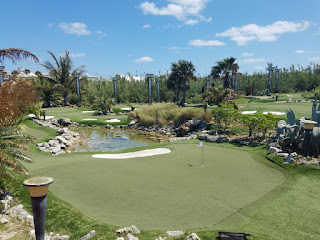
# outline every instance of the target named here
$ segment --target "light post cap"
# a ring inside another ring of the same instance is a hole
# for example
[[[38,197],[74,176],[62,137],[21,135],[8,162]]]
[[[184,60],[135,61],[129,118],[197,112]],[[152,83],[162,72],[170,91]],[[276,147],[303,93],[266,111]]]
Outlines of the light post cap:
[[[49,185],[54,181],[53,178],[49,177],[34,177],[32,178],[26,179],[23,183],[23,185],[28,187],[31,197],[41,197],[46,195],[47,194]]]
[[[308,120],[304,120],[303,123],[304,123],[305,129],[312,130],[317,123],[316,121]]]
[[[80,73],[76,73],[75,76],[75,77],[80,78],[81,74]]]
[[[5,66],[0,66],[0,72],[4,70],[5,68]]]
[[[146,77],[149,78],[150,77],[151,78],[155,75],[153,74],[146,74]]]

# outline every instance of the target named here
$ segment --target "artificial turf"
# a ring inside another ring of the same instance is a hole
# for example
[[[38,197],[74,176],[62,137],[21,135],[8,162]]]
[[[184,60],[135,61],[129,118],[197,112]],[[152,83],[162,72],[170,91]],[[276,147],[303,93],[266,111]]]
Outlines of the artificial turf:
[[[96,159],[91,157],[91,153],[75,153],[56,156],[35,152],[28,154],[35,162],[28,167],[32,176],[43,175],[53,177],[56,181],[50,188],[53,194],[69,203],[89,216],[106,223],[121,226],[135,224],[144,229],[176,229],[205,228],[209,229],[241,209],[263,197],[286,180],[282,172],[254,160],[248,152],[232,149],[227,149],[210,145],[204,145],[204,156],[205,166],[201,168],[201,149],[194,144],[172,144],[167,146],[172,150],[170,154],[143,158],[114,160],[110,159]]]

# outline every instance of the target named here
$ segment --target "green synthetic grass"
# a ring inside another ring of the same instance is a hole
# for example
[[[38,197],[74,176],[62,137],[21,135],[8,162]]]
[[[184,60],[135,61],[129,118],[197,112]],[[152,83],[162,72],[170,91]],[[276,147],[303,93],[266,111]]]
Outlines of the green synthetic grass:
[[[62,117],[69,118],[73,121],[77,122],[81,124],[94,125],[126,125],[128,122],[128,116],[126,115],[99,115],[98,111],[86,113],[81,112],[84,111],[94,111],[91,109],[80,108],[74,107],[58,107],[56,108],[46,108],[46,115],[49,116],[53,116],[56,118]],[[110,123],[104,121],[110,119],[118,119],[122,122],[116,123]],[[85,119],[90,119],[98,119],[94,121],[90,120],[82,120]]]
[[[268,167],[254,160],[248,152],[232,149],[228,150],[215,146],[206,145],[204,150],[206,167],[201,167],[201,149],[195,144],[173,144],[167,146],[172,150],[171,154],[142,158],[116,160],[104,159],[95,159],[91,157],[92,153],[77,153],[43,157],[43,154],[35,153],[28,154],[35,162],[31,165],[27,165],[31,175],[35,176],[46,175],[54,178],[55,182],[50,188],[53,194],[84,212],[88,216],[106,223],[121,226],[134,224],[143,229],[169,229],[211,228],[240,209],[263,197],[273,189],[285,181],[284,175],[279,171]]]

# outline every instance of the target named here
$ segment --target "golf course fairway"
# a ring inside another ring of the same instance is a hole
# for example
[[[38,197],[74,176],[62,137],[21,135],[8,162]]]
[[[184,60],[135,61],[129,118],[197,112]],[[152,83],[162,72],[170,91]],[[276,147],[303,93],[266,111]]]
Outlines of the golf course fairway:
[[[201,166],[202,156],[202,149],[195,144],[182,143],[166,144],[165,147],[170,149],[171,153],[162,155],[139,158],[125,159],[103,159],[93,158],[91,153],[73,153],[54,156],[37,151],[33,151],[28,154],[35,162],[27,165],[31,176],[48,176],[54,178],[54,182],[50,187],[50,191],[59,198],[69,203],[86,215],[105,223],[122,227],[129,226],[133,224],[144,230],[155,229],[163,229],[168,230],[187,229],[212,228],[224,220],[262,198],[286,181],[286,177],[280,170],[267,166],[260,161],[256,161],[249,152],[225,147],[221,147],[216,144],[205,144],[203,149],[205,166]]]

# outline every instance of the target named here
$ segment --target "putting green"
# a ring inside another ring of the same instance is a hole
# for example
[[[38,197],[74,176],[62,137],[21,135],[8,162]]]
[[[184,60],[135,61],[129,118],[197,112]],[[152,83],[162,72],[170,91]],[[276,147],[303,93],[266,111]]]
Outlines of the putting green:
[[[46,175],[54,178],[55,182],[50,186],[50,190],[58,197],[68,202],[88,216],[106,223],[123,227],[134,224],[142,229],[162,229],[169,230],[203,228],[210,228],[263,197],[286,180],[281,171],[269,167],[253,159],[249,152],[210,145],[204,145],[204,156],[205,166],[201,168],[201,149],[194,144],[170,144],[166,146],[173,152],[163,155],[130,159],[102,159],[92,158],[91,153],[79,153],[65,154],[54,157],[47,154],[32,151],[29,156],[34,159],[34,163],[27,166],[30,171],[31,175]]]

